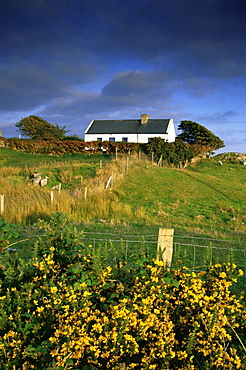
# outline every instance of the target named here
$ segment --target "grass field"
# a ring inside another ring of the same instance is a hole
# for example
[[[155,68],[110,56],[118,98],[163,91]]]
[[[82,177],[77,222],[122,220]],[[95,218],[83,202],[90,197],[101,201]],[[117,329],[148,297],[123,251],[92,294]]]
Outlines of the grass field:
[[[26,227],[31,225],[41,218],[47,220],[52,212],[65,212],[85,233],[84,242],[92,244],[96,250],[101,249],[108,250],[109,255],[118,247],[126,257],[137,251],[147,251],[154,257],[159,226],[165,228],[174,228],[175,232],[176,257],[180,258],[190,265],[194,264],[194,250],[189,245],[201,245],[196,255],[196,266],[207,259],[211,248],[219,247],[226,248],[213,254],[213,259],[216,263],[222,255],[225,260],[230,260],[230,248],[244,249],[246,225],[246,201],[245,197],[246,181],[246,168],[235,161],[224,162],[222,167],[217,165],[218,158],[203,160],[195,166],[181,170],[153,165],[149,162],[130,157],[128,172],[126,168],[126,157],[120,157],[116,162],[112,157],[101,155],[76,155],[59,157],[42,155],[33,155],[2,148],[0,152],[0,193],[5,195],[5,210],[2,216],[10,222]],[[49,183],[47,188],[32,187],[30,174],[36,171],[49,176]],[[50,201],[50,188],[59,182],[63,183],[61,194],[55,193],[53,205]],[[235,251],[233,259],[244,261],[245,256]],[[105,184],[112,174],[114,183],[105,191]],[[23,254],[29,248],[28,244],[23,243]],[[182,248],[182,256],[179,256],[182,243],[188,246]],[[224,244],[225,240],[230,240],[230,244]],[[150,234],[152,239],[147,243]],[[103,167],[100,170],[100,160]]]
[[[25,203],[27,209],[33,200],[36,208],[39,202],[41,208],[40,215],[55,211],[60,211],[59,206],[66,198],[66,205],[69,213],[78,221],[90,223],[102,218],[112,225],[156,225],[164,227],[182,228],[188,230],[213,236],[226,234],[243,235],[246,229],[246,168],[232,161],[224,162],[223,166],[217,166],[218,159],[203,160],[195,166],[182,170],[171,168],[152,166],[148,162],[129,159],[132,164],[127,174],[125,168],[126,157],[121,158],[117,161],[110,161],[112,157],[104,155],[91,155],[77,154],[61,156],[36,155],[0,148],[0,194],[4,194],[8,198],[29,196]],[[64,192],[55,207],[50,207],[49,200],[49,190],[58,183],[62,184]],[[49,176],[48,186],[43,189],[31,185],[31,175],[36,172],[40,172],[44,176]],[[85,186],[91,194],[87,200],[83,199],[83,212],[76,212],[84,195]],[[105,184],[110,175],[114,175],[114,181],[110,191],[103,191]],[[18,219],[20,223],[29,223],[24,220],[28,215],[26,210],[23,215],[23,219]],[[11,208],[4,216],[11,221]],[[12,213],[18,213],[18,200]],[[75,189],[78,197],[70,197]],[[100,187],[99,194],[92,189]],[[47,204],[41,206],[41,197]],[[69,205],[71,200],[71,210]]]
[[[230,163],[224,163],[223,167],[218,166],[216,160],[205,160],[193,167],[183,170],[179,170],[168,168],[141,166],[134,168],[121,184],[118,196],[118,202],[123,207],[130,204],[132,210],[138,211],[138,215],[143,217],[147,223],[159,224],[165,227],[182,227],[193,231],[205,233],[212,235],[220,235],[224,233],[244,233],[246,229],[246,199],[245,195],[246,185],[246,167]]]

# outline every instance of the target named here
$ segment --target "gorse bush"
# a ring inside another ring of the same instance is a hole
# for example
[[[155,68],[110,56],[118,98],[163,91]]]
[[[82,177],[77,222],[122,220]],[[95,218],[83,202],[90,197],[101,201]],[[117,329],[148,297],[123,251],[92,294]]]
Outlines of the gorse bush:
[[[101,264],[92,247],[81,244],[78,232],[69,222],[65,215],[58,213],[52,215],[50,222],[40,221],[39,226],[46,230],[46,238],[37,241],[33,249],[33,258],[26,260],[10,257],[6,249],[1,255],[0,264],[0,369],[82,369],[86,370],[101,369],[184,369],[245,369],[246,311],[242,299],[231,294],[230,289],[243,272],[230,263],[223,265],[218,264],[211,266],[205,271],[196,274],[185,268],[166,270],[161,261],[149,261],[146,256],[135,255],[128,264],[122,258],[112,259],[111,265]]]

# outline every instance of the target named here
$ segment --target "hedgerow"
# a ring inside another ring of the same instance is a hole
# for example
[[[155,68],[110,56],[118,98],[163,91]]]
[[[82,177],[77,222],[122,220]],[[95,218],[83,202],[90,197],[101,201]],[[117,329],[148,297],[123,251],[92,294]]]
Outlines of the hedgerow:
[[[136,255],[127,263],[120,257],[104,263],[100,263],[100,256],[94,256],[91,245],[85,246],[80,241],[80,235],[75,228],[68,223],[65,215],[56,213],[49,222],[40,221],[39,226],[46,230],[46,237],[38,240],[33,247],[33,258],[26,260],[11,256],[6,248],[2,248],[0,263],[0,369],[7,369],[92,369],[179,369],[183,370],[200,369],[245,369],[246,312],[243,298],[231,294],[231,287],[243,273],[233,264],[217,264],[199,273],[192,272],[185,267],[166,269],[161,261],[149,261],[146,256]]]
[[[89,154],[101,152],[109,154],[115,153],[116,149],[120,152],[124,153],[133,152],[137,151],[141,149],[141,144],[124,142],[117,142],[117,143],[105,141],[104,142],[96,141],[87,142],[75,140],[53,141],[54,140],[46,141],[37,140],[29,139],[20,139],[15,138],[11,139],[7,139],[3,145],[8,148],[19,151],[23,151],[34,154],[42,154],[63,155],[67,153],[85,153]]]

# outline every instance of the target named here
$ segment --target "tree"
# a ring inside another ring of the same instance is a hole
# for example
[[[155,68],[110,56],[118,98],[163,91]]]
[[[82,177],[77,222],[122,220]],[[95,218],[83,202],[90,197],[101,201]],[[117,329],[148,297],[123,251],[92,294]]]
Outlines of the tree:
[[[159,137],[155,137],[149,142],[151,143],[146,144],[146,148],[145,150],[148,155],[154,153],[154,157],[157,162],[162,156],[163,163],[165,163],[168,165],[174,165],[182,167],[184,166],[194,158],[196,154],[194,148],[190,144],[184,143],[181,139],[177,138],[174,142],[167,142],[163,139]]]
[[[187,143],[191,144],[202,145],[206,147],[208,152],[211,154],[212,151],[217,150],[224,147],[224,141],[222,140],[205,127],[195,122],[191,121],[187,121],[186,120],[181,122],[177,128],[183,132],[177,137]]]
[[[18,122],[15,125],[23,135],[31,138],[35,140],[55,140],[59,141],[63,139],[65,137],[65,133],[69,131],[70,130],[65,130],[65,125],[64,127],[60,127],[56,124],[54,125],[39,117],[38,116],[30,115],[30,116],[23,118]]]

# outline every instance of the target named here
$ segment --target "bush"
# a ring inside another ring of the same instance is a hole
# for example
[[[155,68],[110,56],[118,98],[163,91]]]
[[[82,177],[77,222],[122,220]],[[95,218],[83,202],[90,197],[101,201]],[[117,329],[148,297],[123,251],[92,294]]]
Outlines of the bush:
[[[211,266],[207,271],[196,274],[185,268],[166,270],[160,261],[148,261],[144,256],[135,256],[128,265],[119,259],[110,265],[98,265],[98,256],[93,255],[91,246],[85,246],[80,243],[76,228],[72,227],[65,216],[57,212],[48,223],[40,222],[40,226],[47,230],[46,238],[38,241],[33,251],[33,258],[27,261],[10,258],[7,252],[2,253],[0,262],[1,274],[0,319],[0,363],[7,369],[19,368],[32,369],[143,369],[245,369],[245,347],[246,311],[241,300],[231,294],[230,287],[242,273],[232,264]]]
[[[185,144],[182,140],[178,139],[174,142],[166,142],[159,137],[152,139],[150,143],[146,144],[145,150],[148,155],[154,153],[154,157],[157,162],[162,157],[163,162],[168,165],[173,165],[183,167],[186,165],[195,157],[196,153],[194,147],[188,144]]]

